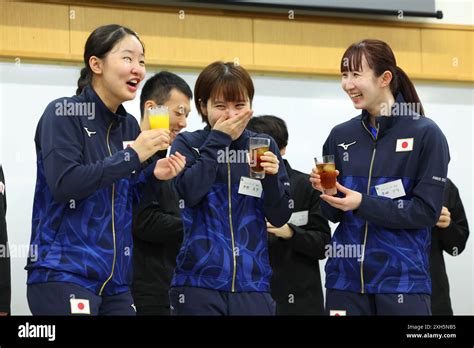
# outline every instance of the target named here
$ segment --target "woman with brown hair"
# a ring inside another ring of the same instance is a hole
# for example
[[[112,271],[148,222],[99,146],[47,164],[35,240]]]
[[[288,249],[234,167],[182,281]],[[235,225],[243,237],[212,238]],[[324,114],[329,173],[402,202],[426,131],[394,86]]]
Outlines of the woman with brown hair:
[[[249,138],[258,135],[245,129],[252,114],[251,106],[254,94],[253,82],[245,69],[232,63],[215,62],[206,67],[200,74],[195,84],[195,101],[198,112],[207,125],[203,130],[180,133],[173,142],[171,153],[178,151],[187,158],[187,166],[174,180],[174,186],[184,205],[181,214],[184,226],[184,239],[179,253],[170,291],[171,313],[175,315],[275,315],[275,304],[270,294],[270,280],[272,272],[268,256],[266,220],[278,228],[287,222],[291,214],[287,173],[284,166],[280,166],[282,159],[275,141],[264,133],[257,136],[270,139],[270,147],[260,159],[266,175],[261,181],[248,179],[250,167],[246,156],[239,156],[248,150]],[[259,194],[245,187],[248,183],[261,184]]]
[[[331,242],[326,269],[326,311],[333,315],[430,315],[431,281],[429,271],[429,260],[431,229],[437,222],[441,209],[449,159],[449,149],[444,135],[435,123],[424,116],[424,111],[413,84],[396,62],[393,52],[385,42],[377,40],[364,40],[350,46],[343,55],[341,62],[342,88],[347,93],[356,109],[362,110],[362,114],[333,128],[323,147],[323,155],[335,155],[335,163],[338,170],[337,196],[321,194],[323,212],[331,221],[339,223]],[[314,188],[323,191],[319,174],[315,167],[310,178]]]

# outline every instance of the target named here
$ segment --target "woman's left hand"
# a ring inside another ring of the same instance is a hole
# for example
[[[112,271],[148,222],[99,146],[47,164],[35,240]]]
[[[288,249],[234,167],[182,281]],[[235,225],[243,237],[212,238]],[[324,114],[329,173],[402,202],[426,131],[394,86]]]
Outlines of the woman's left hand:
[[[279,167],[279,161],[276,155],[271,152],[272,151],[267,151],[260,157],[261,161],[260,165],[263,169],[264,168],[266,174],[274,175],[278,173]]]
[[[359,208],[361,204],[362,198],[362,194],[359,192],[351,190],[347,188],[336,182],[336,187],[338,191],[343,193],[345,196],[344,198],[340,198],[336,196],[332,196],[324,194],[320,194],[320,198],[335,208],[345,211],[355,210]]]
[[[155,167],[154,172],[155,177],[160,180],[170,180],[176,176],[184,169],[186,162],[185,156],[182,155],[178,152],[175,153],[167,158],[165,158],[158,160]]]

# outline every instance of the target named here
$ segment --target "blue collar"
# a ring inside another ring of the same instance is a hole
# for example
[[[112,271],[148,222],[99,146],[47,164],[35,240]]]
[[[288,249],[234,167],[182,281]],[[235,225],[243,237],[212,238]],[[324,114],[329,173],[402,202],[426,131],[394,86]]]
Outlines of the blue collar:
[[[398,120],[398,116],[378,116],[374,119],[379,130],[378,135],[379,139],[385,132],[391,128],[394,123]],[[362,121],[376,138],[377,135],[377,129],[373,127],[370,123],[370,115],[368,111],[364,109],[362,112]],[[399,105],[395,105],[398,104],[405,103],[405,99],[401,93],[398,93],[396,97],[394,105],[392,107],[392,112],[396,106],[400,111],[406,109]],[[399,115],[402,116],[409,116],[407,115]]]
[[[90,84],[83,89],[80,95],[80,97],[84,98],[86,101],[94,103],[95,113],[97,118],[106,123],[107,125],[113,122],[119,123],[124,121],[127,117],[128,114],[122,104],[118,107],[116,114],[113,112],[107,108],[107,107],[94,90]]]

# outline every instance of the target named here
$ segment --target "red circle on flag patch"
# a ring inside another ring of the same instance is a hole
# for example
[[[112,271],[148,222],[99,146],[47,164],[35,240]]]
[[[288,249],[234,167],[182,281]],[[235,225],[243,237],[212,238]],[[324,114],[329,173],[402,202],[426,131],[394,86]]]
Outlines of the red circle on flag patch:
[[[82,303],[78,303],[78,308],[81,310],[85,309],[84,308],[84,304]]]
[[[408,142],[404,141],[402,144],[402,148],[407,148],[408,146]]]
[[[337,313],[333,316],[341,316],[339,315],[341,314]]]

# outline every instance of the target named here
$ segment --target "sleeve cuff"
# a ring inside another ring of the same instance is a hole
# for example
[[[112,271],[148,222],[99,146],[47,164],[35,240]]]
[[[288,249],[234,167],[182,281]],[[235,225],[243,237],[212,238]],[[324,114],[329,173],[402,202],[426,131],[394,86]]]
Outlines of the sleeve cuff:
[[[136,151],[131,147],[127,147],[124,151],[129,154],[130,157],[129,160],[131,172],[142,169],[142,162],[141,164],[139,158],[139,157]],[[143,163],[146,167],[145,163],[149,164],[148,165],[153,162],[153,155],[149,160],[151,159],[150,163],[147,163],[148,159]]]

